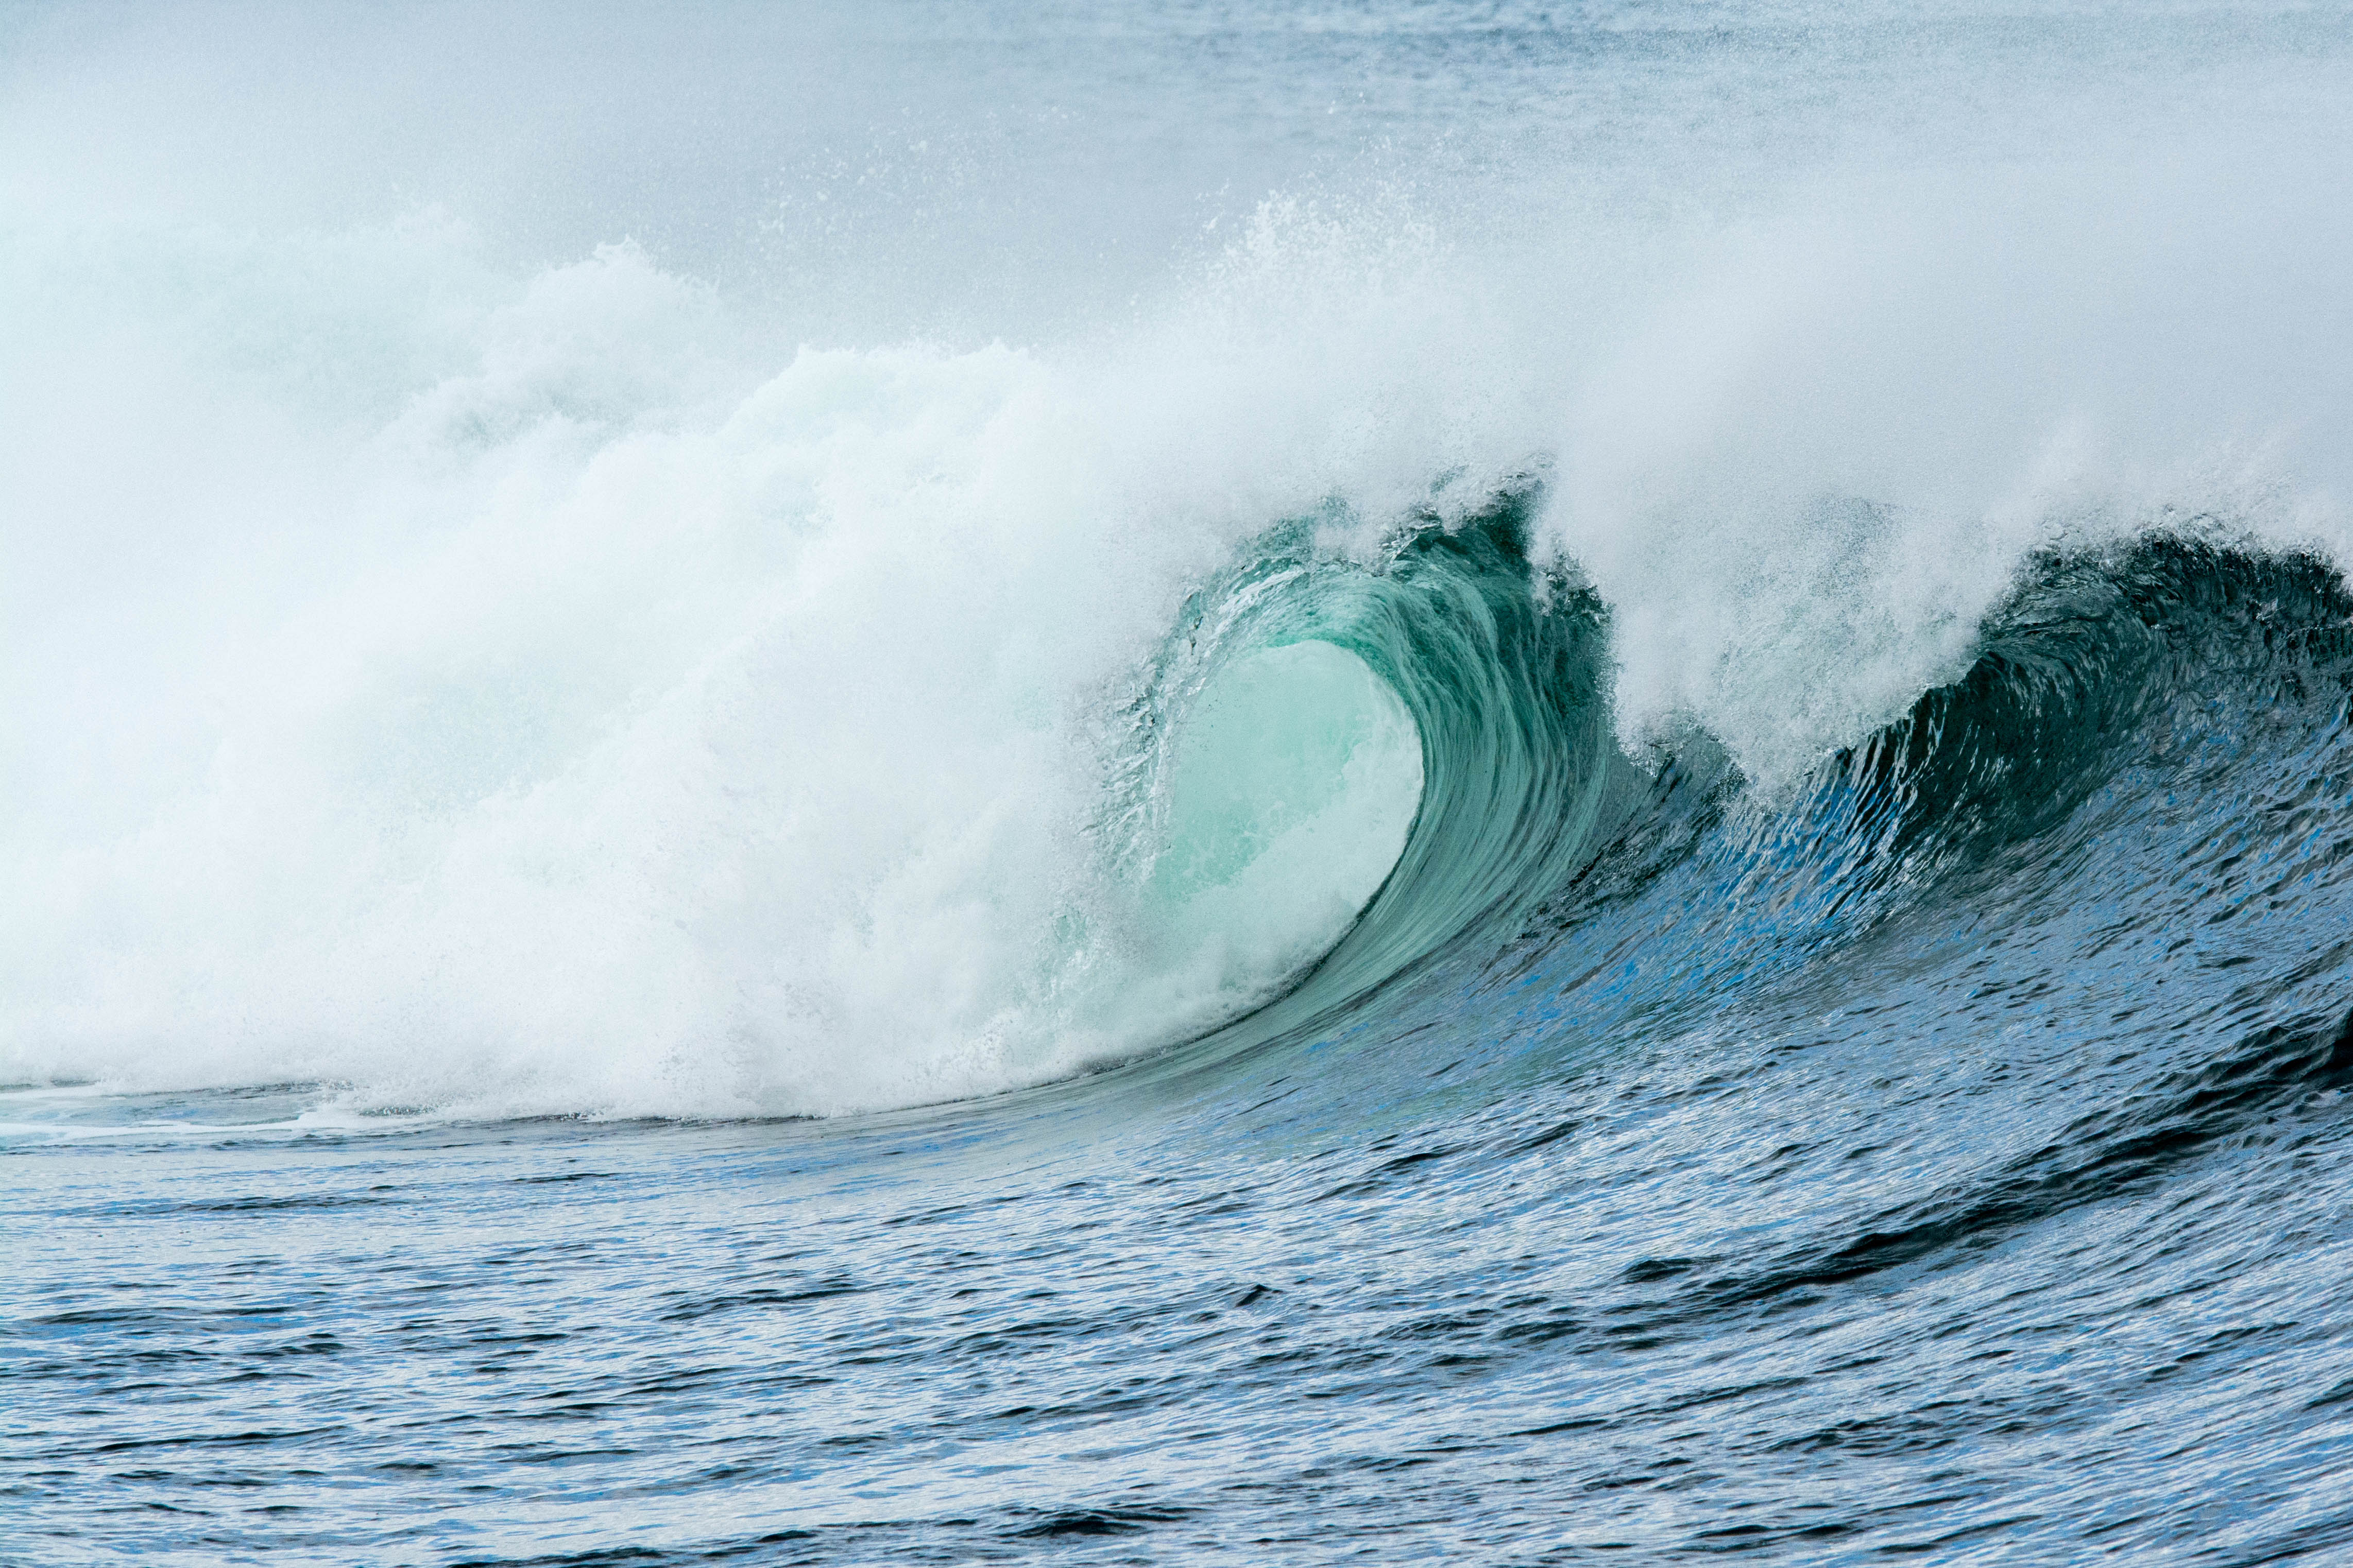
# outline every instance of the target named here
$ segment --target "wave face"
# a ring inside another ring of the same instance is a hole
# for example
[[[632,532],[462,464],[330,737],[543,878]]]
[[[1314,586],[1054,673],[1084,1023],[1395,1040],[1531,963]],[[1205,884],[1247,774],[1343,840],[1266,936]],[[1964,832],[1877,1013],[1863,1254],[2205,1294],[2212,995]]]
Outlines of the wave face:
[[[877,4],[791,7],[211,10],[0,13],[0,1139],[9,1393],[0,1540],[39,1561],[1556,1563],[1747,1552],[1790,1562],[2327,1562],[2353,1552],[2353,22],[2309,5],[1617,5]]]
[[[1401,541],[1377,577],[1345,570],[1305,612],[1270,612],[1288,634],[1326,637],[1396,683],[1421,735],[1428,784],[1396,867],[1342,940],[1283,994],[1155,1070],[1197,1072],[1238,1052],[1263,1060],[1355,1033],[1442,1028],[1457,1067],[1557,1051],[1563,1031],[1600,1054],[1640,1048],[1658,1036],[1744,1026],[1804,1032],[1804,1011],[1837,993],[1862,1016],[1917,1009],[1909,1028],[2009,1034],[2011,989],[2107,1013],[2096,1037],[2194,1035],[2215,1017],[2329,1042],[2346,1008],[2328,837],[2353,668],[2353,604],[2334,567],[2299,555],[2252,554],[2189,530],[2035,557],[1978,629],[1976,656],[1957,679],[1923,692],[1906,712],[1782,792],[1753,787],[1718,741],[1696,730],[1640,763],[1620,750],[1608,720],[1608,610],[1589,590],[1529,566],[1522,530],[1536,492],[1520,489],[1451,527],[1432,520]],[[2257,961],[2221,931],[2253,914],[2264,930],[2251,950],[2284,964],[2279,975],[2203,979]],[[2010,942],[2027,943],[2029,975],[1997,978]],[[1419,1050],[1396,1064],[1408,1076],[1427,1065]]]

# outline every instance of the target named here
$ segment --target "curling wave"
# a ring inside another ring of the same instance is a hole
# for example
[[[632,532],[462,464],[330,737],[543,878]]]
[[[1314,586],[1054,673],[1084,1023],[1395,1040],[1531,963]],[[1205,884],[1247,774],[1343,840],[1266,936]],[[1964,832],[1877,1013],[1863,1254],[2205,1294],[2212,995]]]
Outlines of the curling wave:
[[[1278,999],[1150,1069],[1191,1074],[1228,1060],[1355,1041],[1351,1070],[1395,1085],[1467,1060],[1562,1063],[1695,1030],[1787,1029],[1828,995],[1858,1012],[1915,1007],[1940,1032],[1964,1027],[1989,997],[2093,990],[2116,998],[2115,1039],[2153,1028],[2190,1037],[2225,1010],[2265,1074],[2274,1038],[2332,1040],[2348,1001],[2328,922],[2341,898],[2330,824],[2348,785],[2348,691],[2353,689],[2353,598],[2327,562],[2221,542],[2194,527],[2033,558],[1982,627],[1967,673],[1920,695],[1903,717],[1825,761],[1795,793],[1757,792],[1713,738],[1693,730],[1647,765],[1620,749],[1609,719],[1607,609],[1588,589],[1528,564],[1524,529],[1535,491],[1518,491],[1453,527],[1426,519],[1381,571],[1290,566],[1293,595],[1257,610],[1265,635],[1328,637],[1392,680],[1419,726],[1429,785],[1397,867],[1345,935]],[[1974,981],[2030,934],[2031,980]],[[2183,948],[2208,952],[2260,924],[2248,951],[2181,962]],[[2052,1016],[2098,1038],[2079,994]],[[2181,1069],[2202,1080],[2239,1070],[2212,1059]]]

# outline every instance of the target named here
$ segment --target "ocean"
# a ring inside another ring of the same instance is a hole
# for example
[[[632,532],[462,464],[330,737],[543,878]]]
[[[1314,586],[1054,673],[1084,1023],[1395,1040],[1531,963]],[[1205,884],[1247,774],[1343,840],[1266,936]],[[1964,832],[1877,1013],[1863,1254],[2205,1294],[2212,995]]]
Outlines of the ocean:
[[[2316,4],[1201,2],[0,7],[0,1562],[447,1564],[1878,1562],[2247,1564],[2353,1558],[2353,13]]]

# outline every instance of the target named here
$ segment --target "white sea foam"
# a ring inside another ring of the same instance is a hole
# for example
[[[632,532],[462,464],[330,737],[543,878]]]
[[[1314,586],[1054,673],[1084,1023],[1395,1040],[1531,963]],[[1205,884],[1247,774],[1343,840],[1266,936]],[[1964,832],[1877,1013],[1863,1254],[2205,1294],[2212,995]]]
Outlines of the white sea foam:
[[[1261,667],[1227,707],[1302,744],[1270,771],[1315,804],[1227,802],[1153,880],[1120,879],[1087,832],[1102,776],[1101,724],[1196,584],[1270,523],[1339,497],[1361,521],[1360,555],[1443,474],[1553,473],[1540,543],[1588,574],[1612,606],[1624,737],[1695,720],[1771,788],[1961,668],[1975,622],[2035,545],[2200,510],[2276,539],[2336,546],[2353,340],[2336,275],[2353,207],[2313,110],[2285,141],[2232,134],[2083,159],[1885,170],[1852,155],[1692,215],[1668,201],[1624,216],[1550,173],[1565,152],[1447,190],[1402,153],[1235,213],[1168,273],[1058,255],[1080,295],[1135,281],[1134,306],[1057,312],[1008,284],[1008,324],[943,340],[870,323],[917,319],[926,276],[977,321],[956,237],[905,222],[905,175],[792,262],[899,280],[827,309],[728,282],[614,234],[541,266],[485,224],[405,196],[389,216],[273,207],[245,179],[157,197],[111,142],[79,186],[55,176],[67,99],[17,81],[6,122],[0,525],[6,552],[0,868],[0,1076],[139,1087],[324,1080],[356,1105],[699,1114],[841,1110],[987,1092],[1174,1037],[1261,994],[1334,938],[1394,858],[1420,775],[1408,731],[1345,665]],[[91,73],[136,57],[101,43],[72,57]]]
[[[420,384],[387,419],[316,418],[256,368],[230,408],[202,392],[211,345],[171,343],[178,395],[145,418],[213,462],[95,496],[29,456],[46,521],[145,554],[133,587],[72,549],[58,568],[94,573],[77,594],[17,607],[11,767],[26,806],[10,826],[5,993],[12,1074],[92,1076],[136,1086],[327,1078],[390,1103],[691,1111],[826,1110],[968,1094],[1059,1071],[1209,1019],[1314,955],[1387,868],[1361,863],[1366,811],[1393,858],[1419,775],[1400,785],[1395,733],[1325,749],[1337,797],[1269,837],[1284,875],[1252,896],[1250,858],[1187,896],[1235,903],[1222,930],[1122,909],[1081,828],[1093,806],[1092,711],[1152,647],[1187,583],[1271,519],[1305,510],[1356,474],[1436,472],[1442,445],[1366,464],[1368,359],[1341,344],[1311,365],[1270,366],[1223,300],[1223,336],[1155,365],[1130,343],[1068,350],[799,349],[763,381],[712,355],[718,304],[625,245],[486,296],[472,364]],[[1305,857],[1319,823],[1351,853]],[[1155,974],[1143,1016],[1113,1003]],[[398,233],[386,247],[463,240]],[[1347,768],[1383,775],[1352,795]]]

